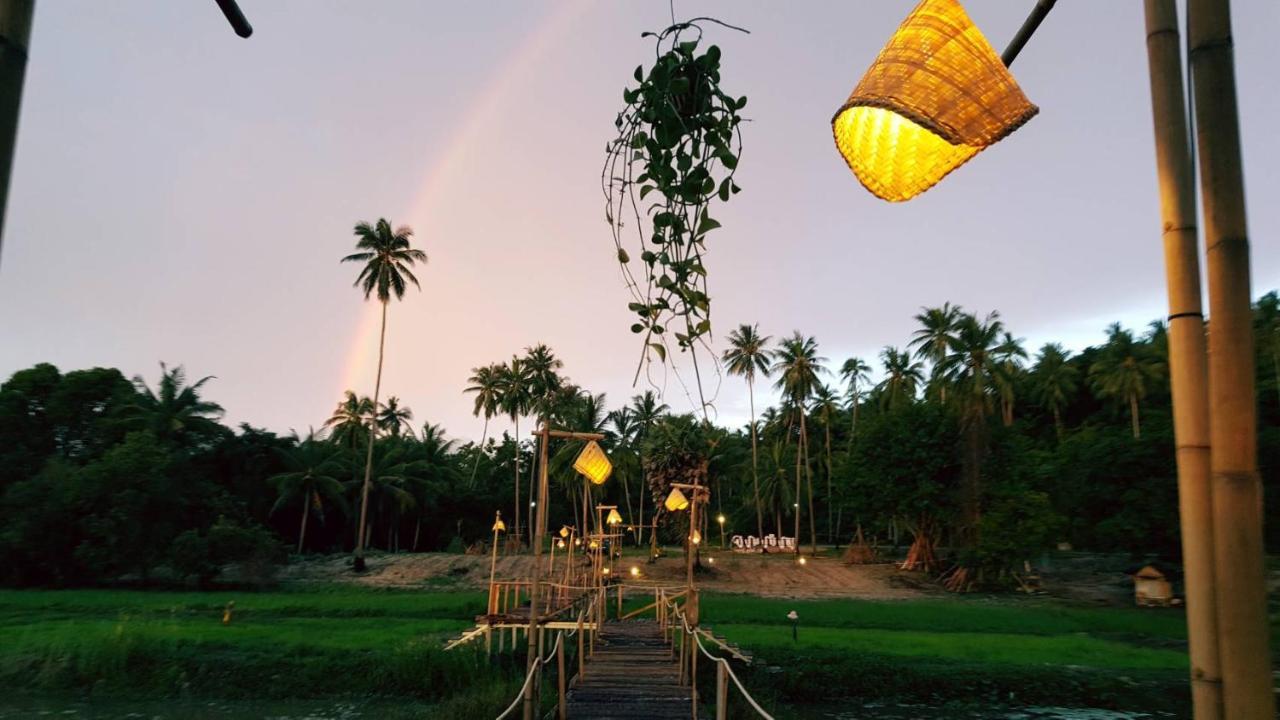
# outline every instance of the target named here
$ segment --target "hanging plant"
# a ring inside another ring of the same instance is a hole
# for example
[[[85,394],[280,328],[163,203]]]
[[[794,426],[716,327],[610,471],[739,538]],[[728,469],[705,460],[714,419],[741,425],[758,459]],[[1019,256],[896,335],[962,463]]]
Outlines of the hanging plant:
[[[636,319],[630,330],[644,336],[644,346],[636,377],[653,353],[662,363],[668,359],[672,337],[679,351],[691,351],[696,374],[698,346],[707,349],[711,323],[705,258],[707,234],[721,226],[708,211],[715,199],[725,202],[741,190],[734,180],[742,149],[740,110],[747,104],[746,96],[735,98],[721,89],[721,50],[713,44],[702,49],[702,21],[746,32],[710,18],[699,18],[641,36],[654,39],[656,59],[647,72],[642,64],[634,72],[636,86],[623,89],[624,107],[615,120],[618,136],[607,144],[601,185],[607,200],[607,214],[622,274],[631,295],[629,306]],[[626,229],[624,218],[633,225]]]

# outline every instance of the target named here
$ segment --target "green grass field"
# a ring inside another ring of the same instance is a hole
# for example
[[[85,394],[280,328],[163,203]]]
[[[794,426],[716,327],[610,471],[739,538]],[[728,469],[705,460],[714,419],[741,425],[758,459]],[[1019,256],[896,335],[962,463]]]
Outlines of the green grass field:
[[[433,717],[480,717],[514,697],[524,655],[485,657],[482,647],[443,652],[443,642],[471,625],[484,606],[484,593],[328,587],[284,592],[181,592],[90,590],[0,592],[0,687],[85,697],[276,699],[353,697],[398,699],[431,709]],[[1071,607],[1049,601],[955,597],[885,602],[846,600],[795,601],[708,593],[703,600],[703,623],[761,660],[742,675],[761,700],[777,709],[847,699],[892,699],[934,703],[1049,703],[1091,707],[1159,707],[1179,714],[1186,706],[1185,624],[1179,611]],[[793,609],[800,615],[799,638],[793,642],[786,614]],[[235,600],[231,625],[222,625],[223,609]],[[644,598],[628,598],[629,608]]]

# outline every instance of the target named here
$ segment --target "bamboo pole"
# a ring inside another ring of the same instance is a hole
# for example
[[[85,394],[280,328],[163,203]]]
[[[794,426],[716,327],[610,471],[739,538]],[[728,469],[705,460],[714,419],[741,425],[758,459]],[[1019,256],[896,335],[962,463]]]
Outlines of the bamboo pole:
[[[540,469],[538,483],[535,527],[533,529],[533,550],[534,558],[530,589],[530,612],[527,636],[528,640],[527,671],[533,671],[541,652],[541,634],[536,632],[538,625],[542,546],[545,533],[549,432],[549,419],[544,417],[542,421],[542,429],[539,453]],[[536,713],[540,687],[540,677],[538,682],[531,682],[526,686],[523,702],[523,720],[534,720]]]
[[[1145,0],[1146,29],[1169,310],[1168,344],[1178,475],[1178,490],[1187,605],[1191,687],[1196,720],[1219,720],[1222,716],[1222,695],[1215,598],[1212,487],[1210,464],[1206,342],[1202,310],[1195,209],[1194,174],[1187,123],[1180,44],[1175,0]]]
[[[566,702],[565,656],[563,633],[562,630],[557,648],[557,662],[558,717],[562,720],[567,719]]]
[[[1189,0],[1188,31],[1205,233],[1211,331],[1209,338],[1209,397],[1215,572],[1224,715],[1232,720],[1274,720],[1275,706],[1270,661],[1262,524],[1262,491],[1257,465],[1257,429],[1254,354],[1247,229],[1229,3],[1225,0]]]
[[[0,249],[2,245],[8,193],[11,175],[30,38],[34,8],[34,0],[2,0],[0,4],[0,47],[3,51],[0,55],[0,144],[3,148],[0,152]]]

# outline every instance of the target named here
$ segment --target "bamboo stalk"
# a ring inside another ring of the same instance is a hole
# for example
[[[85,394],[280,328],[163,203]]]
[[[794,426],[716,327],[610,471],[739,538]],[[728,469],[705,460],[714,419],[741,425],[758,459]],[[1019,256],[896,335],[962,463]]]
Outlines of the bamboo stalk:
[[[34,7],[34,0],[7,0],[0,4],[0,44],[5,50],[0,57],[0,142],[4,148],[0,155],[0,246],[2,246],[5,212],[18,126],[20,105],[23,89]]]
[[[1146,28],[1169,309],[1169,359],[1178,474],[1178,491],[1187,606],[1191,685],[1195,719],[1218,720],[1222,717],[1222,690],[1214,586],[1214,555],[1212,489],[1210,462],[1206,342],[1201,301],[1195,208],[1194,175],[1187,121],[1175,0],[1145,0]]]
[[[1270,659],[1262,526],[1262,491],[1257,465],[1257,430],[1254,353],[1247,230],[1229,3],[1225,0],[1189,0],[1188,31],[1205,232],[1211,330],[1209,338],[1209,398],[1215,576],[1224,715],[1232,720],[1273,720],[1275,711]]]

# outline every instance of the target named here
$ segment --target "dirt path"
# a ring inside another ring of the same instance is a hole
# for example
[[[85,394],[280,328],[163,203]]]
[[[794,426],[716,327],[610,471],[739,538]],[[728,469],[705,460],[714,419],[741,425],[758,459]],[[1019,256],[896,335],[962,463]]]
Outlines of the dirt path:
[[[747,593],[769,597],[896,599],[918,597],[937,592],[934,585],[920,574],[900,572],[891,565],[845,565],[837,558],[811,558],[802,567],[789,555],[761,555],[714,552],[704,558],[704,571],[698,573],[697,584],[708,591]],[[482,556],[433,553],[410,554],[371,554],[366,574],[356,575],[350,571],[350,556],[321,556],[291,562],[279,577],[285,583],[348,583],[372,587],[446,587],[483,589],[488,583],[490,559]],[[683,558],[677,554],[647,565],[642,558],[623,557],[619,570],[637,566],[646,581],[682,583],[685,577]],[[523,555],[498,558],[496,575],[500,579],[526,578],[533,558]]]

